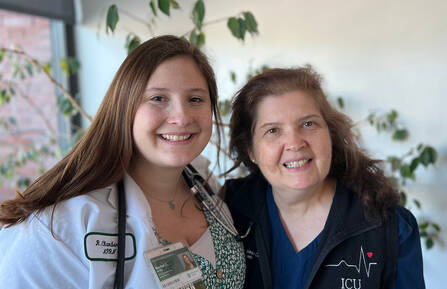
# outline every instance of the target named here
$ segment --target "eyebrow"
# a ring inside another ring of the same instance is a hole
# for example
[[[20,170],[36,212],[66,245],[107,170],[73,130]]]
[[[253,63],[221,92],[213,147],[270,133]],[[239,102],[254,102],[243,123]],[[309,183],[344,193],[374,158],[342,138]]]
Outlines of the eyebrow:
[[[148,92],[150,91],[159,92],[164,92],[169,91],[169,88],[157,87],[150,87],[152,88],[148,88],[144,91]],[[208,93],[208,91],[207,89],[199,88],[191,88],[186,90],[189,92],[195,92]]]
[[[298,119],[298,122],[300,122],[306,119],[315,118],[323,118],[319,115],[315,114],[309,114],[311,115],[306,115]],[[265,123],[259,127],[258,128],[260,129],[269,126],[274,126],[279,124],[279,122],[267,122],[269,123]]]

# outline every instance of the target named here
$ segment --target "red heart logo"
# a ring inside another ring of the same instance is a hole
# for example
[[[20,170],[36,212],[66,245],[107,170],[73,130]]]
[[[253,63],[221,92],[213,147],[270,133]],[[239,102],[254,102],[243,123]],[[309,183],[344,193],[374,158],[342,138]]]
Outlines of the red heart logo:
[[[373,254],[372,252],[367,252],[367,256],[370,258],[372,258]]]

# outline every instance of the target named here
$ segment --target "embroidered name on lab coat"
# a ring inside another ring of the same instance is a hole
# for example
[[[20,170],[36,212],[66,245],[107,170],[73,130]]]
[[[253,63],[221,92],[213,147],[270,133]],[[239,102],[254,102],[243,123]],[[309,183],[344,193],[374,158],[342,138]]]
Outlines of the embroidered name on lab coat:
[[[84,242],[84,247],[86,258],[92,261],[117,261],[118,247],[118,234],[113,234],[97,232],[90,232],[85,235]],[[136,255],[136,244],[135,237],[131,233],[126,233],[125,247],[125,260],[133,259]]]

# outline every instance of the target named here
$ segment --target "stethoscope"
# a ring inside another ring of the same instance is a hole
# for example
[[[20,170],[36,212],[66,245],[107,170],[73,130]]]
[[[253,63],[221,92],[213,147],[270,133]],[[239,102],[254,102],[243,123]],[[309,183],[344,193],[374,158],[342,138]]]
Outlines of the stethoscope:
[[[187,165],[183,171],[182,174],[188,186],[196,199],[213,217],[220,225],[232,235],[233,235],[236,241],[240,241],[248,236],[251,230],[252,224],[250,224],[245,234],[240,235],[234,226],[231,218],[222,208],[222,206],[217,204],[215,198],[213,198],[214,193],[208,184],[192,165]],[[119,289],[124,288],[124,274],[125,252],[125,241],[126,219],[126,203],[123,179],[117,183],[118,199],[118,248],[117,265],[114,284],[114,289]],[[220,217],[216,214],[219,213]]]

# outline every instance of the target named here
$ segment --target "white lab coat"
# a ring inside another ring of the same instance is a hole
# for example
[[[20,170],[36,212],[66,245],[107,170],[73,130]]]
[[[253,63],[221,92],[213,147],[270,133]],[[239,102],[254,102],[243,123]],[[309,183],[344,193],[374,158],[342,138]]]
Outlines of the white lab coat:
[[[92,261],[87,258],[88,254],[92,255],[92,243],[86,244],[85,236],[91,232],[111,234],[117,234],[117,189],[114,185],[61,202],[56,207],[53,220],[53,230],[56,240],[50,232],[52,207],[46,208],[41,214],[32,216],[23,223],[0,230],[0,288],[17,289],[52,288],[113,288],[116,266],[116,261]],[[126,257],[136,253],[134,258],[125,262],[125,284],[127,289],[152,288],[157,288],[156,282],[152,273],[145,260],[143,253],[160,246],[153,232],[151,212],[148,202],[141,191],[131,177],[125,175],[124,184],[126,193],[127,213],[127,233],[131,233],[135,238],[135,245],[126,238]]]

